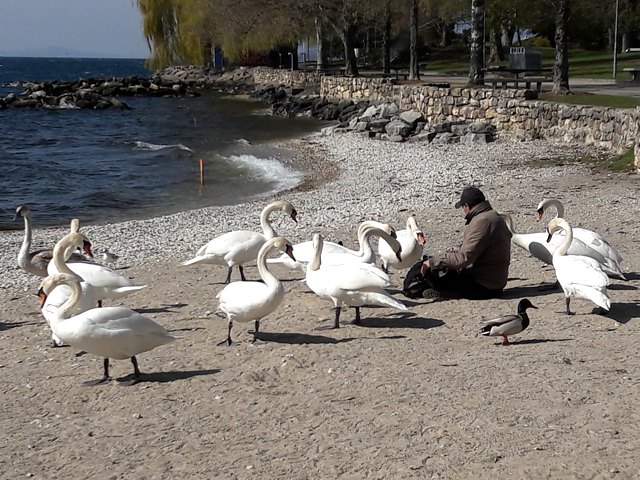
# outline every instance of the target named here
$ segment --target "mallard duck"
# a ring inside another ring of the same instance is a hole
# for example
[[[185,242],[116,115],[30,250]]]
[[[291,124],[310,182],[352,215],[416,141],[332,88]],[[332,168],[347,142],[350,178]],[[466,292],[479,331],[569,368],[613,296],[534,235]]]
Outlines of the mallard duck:
[[[490,321],[481,329],[480,334],[486,336],[503,336],[503,341],[502,345],[510,345],[507,335],[512,335],[520,333],[526,329],[529,325],[530,321],[526,311],[529,308],[533,308],[538,309],[526,298],[519,301],[517,308],[517,313],[514,315],[505,315],[497,318]]]

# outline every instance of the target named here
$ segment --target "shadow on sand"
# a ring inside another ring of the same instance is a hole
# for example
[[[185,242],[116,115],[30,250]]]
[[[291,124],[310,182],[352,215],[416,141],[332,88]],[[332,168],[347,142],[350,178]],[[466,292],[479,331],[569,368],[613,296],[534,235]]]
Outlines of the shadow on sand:
[[[188,305],[184,303],[179,303],[177,304],[166,304],[160,307],[144,308],[139,308],[133,309],[137,312],[141,314],[164,313],[174,313],[174,308],[182,308]]]
[[[207,370],[181,371],[158,372],[150,373],[142,373],[141,378],[139,383],[164,383],[187,379],[192,377],[216,374],[221,371],[218,369],[209,369]],[[123,382],[132,379],[133,375],[132,374],[116,379],[120,382]]]
[[[439,327],[445,325],[444,321],[437,319],[419,317],[412,313],[400,313],[384,317],[377,317],[361,318],[360,324],[355,326],[369,328],[400,328],[423,329],[429,329]]]
[[[36,325],[38,323],[34,322],[0,322],[0,331],[3,331],[24,326],[32,325]]]
[[[312,335],[300,333],[279,333],[259,332],[258,337],[259,340],[266,342],[289,344],[336,344],[349,342],[355,340],[355,338],[348,338],[338,339],[321,335]]]
[[[612,303],[610,311],[602,316],[612,319],[621,324],[625,324],[635,318],[640,318],[640,303],[634,302],[630,302],[628,303]]]
[[[552,294],[555,294],[562,291],[560,287],[556,288],[550,283],[542,283],[544,284],[530,285],[517,287],[507,288],[500,294],[499,298],[504,299],[516,299],[534,297]]]
[[[573,341],[573,338],[561,338],[559,339],[525,339],[517,341],[510,341],[510,345],[521,345],[536,344],[556,342],[564,342]]]

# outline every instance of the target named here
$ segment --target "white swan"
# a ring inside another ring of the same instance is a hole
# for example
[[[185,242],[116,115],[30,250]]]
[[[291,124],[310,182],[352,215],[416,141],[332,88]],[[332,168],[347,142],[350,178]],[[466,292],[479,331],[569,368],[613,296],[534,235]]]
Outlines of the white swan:
[[[56,255],[49,264],[47,268],[49,275],[57,273],[65,273],[74,274],[80,277],[84,281],[92,285],[94,297],[100,306],[103,299],[117,299],[147,287],[146,285],[136,286],[127,278],[120,275],[108,267],[94,263],[82,262],[75,262],[65,263],[61,255]],[[66,248],[72,247],[78,240],[74,240],[70,233],[61,247],[62,251]],[[90,252],[90,242],[81,234],[74,235],[80,235],[85,246]],[[61,243],[59,242],[56,247]]]
[[[359,250],[354,250],[333,242],[323,242],[322,261],[324,265],[329,265],[349,263],[375,263],[375,254],[370,242],[373,236],[377,236],[387,239],[399,253],[401,246],[395,238],[396,232],[389,224],[385,224],[375,221],[363,221],[358,229]],[[312,240],[293,245],[296,258],[295,262],[285,255],[274,258],[267,259],[268,264],[283,264],[293,269],[300,269],[305,273],[307,264],[313,260],[315,248]]]
[[[425,241],[424,233],[417,225],[415,218],[409,215],[406,222],[406,229],[397,231],[397,239],[402,248],[401,260],[397,259],[396,252],[391,248],[387,242],[382,239],[378,245],[378,253],[381,258],[383,271],[388,272],[390,266],[399,271],[411,267],[422,258],[423,248]]]
[[[276,237],[265,242],[257,255],[257,266],[262,281],[250,281],[234,282],[227,285],[218,293],[219,309],[226,314],[228,322],[228,332],[227,339],[221,343],[232,344],[231,333],[233,322],[246,322],[255,321],[254,337],[253,342],[257,341],[260,319],[273,312],[283,300],[285,292],[281,282],[271,273],[266,264],[266,257],[273,250],[280,250],[288,254],[295,260],[291,243],[283,237]]]
[[[557,230],[563,229],[566,234],[563,238],[563,242],[555,251],[553,255],[553,265],[555,269],[557,278],[564,292],[566,299],[566,313],[571,316],[570,305],[571,296],[590,300],[606,311],[610,310],[611,303],[606,289],[609,284],[609,280],[600,263],[589,257],[577,255],[566,255],[573,238],[573,233],[570,224],[562,218],[553,218],[548,225],[548,235],[550,239]]]
[[[547,233],[543,232],[521,234],[514,232],[513,220],[509,214],[501,214],[507,226],[512,234],[512,242],[530,252],[533,256],[546,263],[551,265],[554,252],[563,244],[565,235],[560,232],[553,235],[549,242]],[[586,256],[592,258],[601,264],[603,269],[607,275],[618,276],[622,273],[612,263],[600,253],[579,239],[573,238],[566,255],[575,255]]]
[[[367,305],[376,305],[389,307],[404,311],[408,310],[404,304],[395,299],[383,289],[391,285],[389,276],[376,266],[368,263],[355,263],[324,266],[322,262],[323,240],[321,234],[315,234],[313,240],[315,253],[313,259],[307,266],[305,280],[310,289],[320,297],[329,299],[335,304],[335,318],[333,328],[340,328],[339,320],[341,308],[343,304],[354,307],[356,311],[355,325],[360,323],[360,307]]]
[[[271,203],[264,208],[261,214],[260,221],[263,233],[241,230],[229,232],[215,238],[199,249],[195,257],[182,263],[182,265],[207,264],[224,265],[228,266],[228,273],[225,283],[230,283],[232,268],[238,265],[242,281],[246,280],[243,271],[243,264],[255,260],[259,251],[266,241],[278,235],[270,224],[269,217],[272,212],[279,209],[284,211],[297,223],[297,212],[291,203],[281,200]]]
[[[13,221],[15,221],[20,217],[24,217],[25,231],[25,235],[18,256],[18,265],[25,271],[34,275],[43,277],[47,277],[47,267],[51,260],[53,255],[52,249],[46,249],[30,252],[32,244],[32,218],[30,208],[26,205],[22,205],[17,207]],[[81,261],[86,260],[84,256],[68,251],[67,258],[71,257],[71,261]],[[77,232],[79,228],[79,219],[71,219],[71,232]]]
[[[46,302],[46,297],[57,285],[68,285],[72,291],[71,297],[57,311],[52,320],[52,328],[56,335],[66,343],[89,353],[104,357],[104,373],[103,378],[94,383],[102,383],[109,380],[109,358],[118,359],[130,358],[134,368],[133,379],[128,384],[137,383],[141,378],[136,357],[139,354],[175,340],[163,327],[152,320],[130,309],[119,307],[94,308],[77,315],[72,314],[81,294],[80,284],[76,276],[64,273],[51,275],[44,280],[38,293],[42,303]]]
[[[601,254],[605,259],[605,265],[610,268],[606,273],[627,280],[620,266],[623,258],[620,254],[606,239],[596,232],[582,228],[573,228],[574,239],[579,239],[589,247]],[[551,207],[555,207],[557,212],[556,217],[565,218],[564,213],[564,207],[560,200],[556,199],[543,199],[537,206],[536,214],[538,221],[542,219],[546,210]]]
[[[83,280],[66,267],[63,252],[78,248],[83,249],[90,257],[92,254],[90,247],[90,243],[86,237],[79,233],[70,233],[61,239],[56,245],[53,250],[53,261],[58,263],[60,271],[69,274],[75,275],[80,283],[81,294],[71,313],[77,314],[96,307],[98,300],[95,295],[94,287]],[[71,297],[72,291],[70,287],[66,285],[60,285],[48,294],[46,302],[41,307],[42,314],[50,327],[53,319],[60,307]],[[54,347],[58,347],[63,345],[62,340],[52,331],[52,342]]]

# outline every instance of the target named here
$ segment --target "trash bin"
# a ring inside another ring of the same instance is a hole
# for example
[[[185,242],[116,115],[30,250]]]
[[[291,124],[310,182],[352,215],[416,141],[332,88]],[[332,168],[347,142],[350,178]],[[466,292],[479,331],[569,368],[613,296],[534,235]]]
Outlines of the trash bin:
[[[540,70],[542,67],[542,53],[538,50],[528,47],[510,47],[510,69],[519,70]]]

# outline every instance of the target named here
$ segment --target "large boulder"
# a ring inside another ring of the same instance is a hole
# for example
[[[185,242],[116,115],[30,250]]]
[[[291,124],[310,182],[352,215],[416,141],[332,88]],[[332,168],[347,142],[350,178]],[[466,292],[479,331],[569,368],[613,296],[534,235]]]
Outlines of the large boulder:
[[[411,132],[412,126],[406,123],[401,120],[392,120],[385,126],[385,130],[387,134],[392,135],[399,135],[404,137],[408,136]]]

